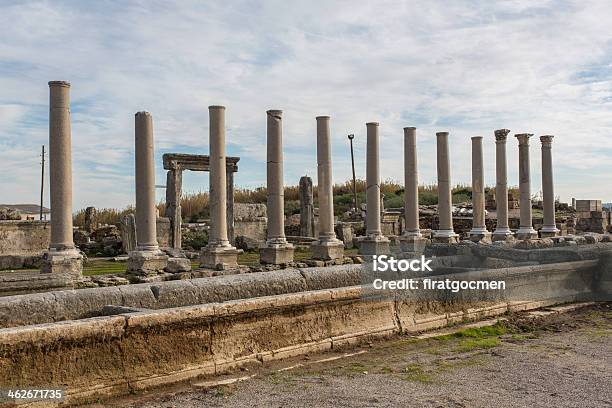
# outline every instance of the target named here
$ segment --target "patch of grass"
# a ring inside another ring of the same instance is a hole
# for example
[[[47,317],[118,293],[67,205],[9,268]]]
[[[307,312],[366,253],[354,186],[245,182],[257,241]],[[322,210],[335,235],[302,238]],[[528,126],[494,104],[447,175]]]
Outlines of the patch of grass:
[[[126,272],[127,264],[125,261],[99,260],[90,260],[83,266],[83,275],[86,276],[102,275],[107,274],[122,274]]]
[[[405,367],[403,371],[402,379],[406,381],[426,383],[432,383],[434,380],[434,376],[430,373],[426,372],[421,365],[416,363],[412,363]]]
[[[488,338],[481,338],[477,339],[467,338],[459,342],[456,349],[462,352],[467,352],[479,349],[487,349],[492,348],[498,346],[500,342],[499,338],[495,337],[490,337]]]
[[[458,338],[474,338],[476,339],[502,335],[506,333],[506,328],[499,323],[494,324],[496,325],[473,328],[468,328],[451,334],[440,336],[435,337],[436,340],[444,341],[453,339]]]

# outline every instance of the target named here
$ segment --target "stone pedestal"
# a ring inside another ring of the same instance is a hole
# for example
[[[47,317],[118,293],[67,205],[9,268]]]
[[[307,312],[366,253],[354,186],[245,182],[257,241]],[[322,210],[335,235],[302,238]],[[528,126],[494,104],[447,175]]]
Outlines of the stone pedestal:
[[[534,134],[519,134],[515,135],[519,142],[519,179],[520,201],[520,227],[515,236],[521,240],[537,239],[538,235],[532,225],[532,208],[530,182],[530,170],[529,147],[529,139]]]
[[[225,144],[225,106],[209,106],[209,115],[210,181],[210,203],[211,225],[209,232],[209,244],[202,249],[200,258],[201,266],[207,268],[218,268],[219,263],[225,268],[238,267],[237,257],[242,251],[235,248],[229,243],[227,224],[227,183]]]
[[[148,275],[156,275],[159,273],[164,271],[168,263],[168,256],[159,250],[155,251],[137,250],[129,253],[127,264],[127,269],[128,273],[147,276]]]
[[[318,260],[331,260],[342,259],[344,255],[344,246],[343,242],[339,240],[334,241],[316,242],[311,245],[312,258]]]
[[[317,166],[318,188],[319,210],[319,228],[318,240],[311,245],[312,255],[313,259],[320,260],[334,260],[343,258],[344,246],[343,242],[337,239],[334,228],[333,191],[331,151],[331,137],[330,133],[329,116],[320,116],[316,118],[317,124]]]
[[[260,263],[265,264],[285,265],[289,264],[293,262],[294,250],[294,246],[290,244],[283,244],[285,245],[269,246],[260,248]]]
[[[512,236],[512,232],[509,227],[508,218],[508,199],[507,176],[506,142],[508,133],[511,131],[507,129],[499,129],[494,131],[496,143],[496,210],[497,224],[492,236],[492,241],[506,241],[508,236]]]
[[[60,251],[50,250],[44,254],[41,266],[41,273],[47,273],[60,274],[66,277],[74,279],[79,279],[82,273],[83,256],[75,249]]]
[[[410,257],[415,254],[419,254],[423,252],[429,240],[421,236],[415,236],[403,235],[400,239],[400,248],[402,252],[405,257]]]
[[[228,247],[212,247],[206,246],[203,250],[200,256],[200,266],[204,268],[213,269],[226,269],[238,267],[238,255],[243,252],[243,251],[230,246]]]

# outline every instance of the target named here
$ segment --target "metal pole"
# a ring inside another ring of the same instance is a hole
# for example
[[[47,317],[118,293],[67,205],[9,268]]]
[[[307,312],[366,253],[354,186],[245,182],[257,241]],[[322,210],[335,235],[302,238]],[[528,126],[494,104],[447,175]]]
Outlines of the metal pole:
[[[357,193],[356,186],[356,181],[355,168],[354,159],[353,144],[354,134],[350,134],[349,133],[348,138],[350,142],[351,158],[352,166],[353,186],[354,204],[355,214],[357,214],[359,210],[358,209]]]
[[[44,178],[45,156],[45,147],[46,146],[42,145],[42,151],[41,158],[42,156],[41,169],[41,180],[40,201],[40,207],[39,220],[43,221],[43,210],[44,188]]]

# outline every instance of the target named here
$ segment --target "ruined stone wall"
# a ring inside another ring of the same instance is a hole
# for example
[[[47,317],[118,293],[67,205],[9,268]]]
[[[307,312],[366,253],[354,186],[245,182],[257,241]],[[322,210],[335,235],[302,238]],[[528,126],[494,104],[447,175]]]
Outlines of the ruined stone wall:
[[[37,266],[44,251],[48,249],[50,240],[50,226],[48,221],[0,221],[0,269],[31,267]]]
[[[374,337],[430,329],[464,321],[502,314],[509,311],[529,309],[567,301],[586,300],[591,292],[596,260],[559,264],[470,272],[468,278],[505,279],[512,289],[524,290],[524,300],[473,301],[459,297],[417,303],[409,297],[374,299],[365,295],[364,288],[357,286],[283,294],[159,310],[110,310],[108,315],[78,320],[0,329],[0,386],[4,388],[20,387],[24,377],[32,387],[61,383],[67,390],[67,403],[76,404],[191,379],[204,375],[216,375],[246,364],[263,362],[323,350],[335,349]],[[219,285],[227,291],[232,292],[232,285]],[[296,279],[299,286],[304,284],[304,276]],[[152,299],[156,292],[149,290]],[[316,279],[326,279],[323,274]]]
[[[266,240],[267,226],[267,209],[265,204],[234,203],[234,235],[236,244],[242,249],[255,249],[264,244]]]

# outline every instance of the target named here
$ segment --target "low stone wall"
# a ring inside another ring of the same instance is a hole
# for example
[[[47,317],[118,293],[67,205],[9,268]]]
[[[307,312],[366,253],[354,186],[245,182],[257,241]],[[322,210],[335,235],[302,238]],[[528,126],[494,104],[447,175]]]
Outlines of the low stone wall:
[[[128,311],[116,315],[61,322],[0,329],[0,387],[62,386],[66,388],[68,403],[79,403],[190,379],[200,376],[219,374],[246,364],[255,364],[319,350],[334,349],[372,337],[430,329],[461,321],[564,302],[590,299],[599,261],[581,261],[558,264],[468,272],[484,279],[505,279],[518,299],[495,299],[485,302],[440,294],[440,299],[421,302],[397,293],[386,299],[367,296],[367,287],[352,286],[215,302],[205,304],[159,310]],[[295,286],[303,288],[307,278],[289,277]],[[259,286],[274,290],[281,282],[270,278],[269,285]],[[162,296],[151,290],[149,301]],[[454,274],[449,278],[470,278],[465,274]],[[234,282],[226,281],[221,292],[232,291],[226,286]]]
[[[40,263],[40,257],[49,246],[50,236],[50,226],[48,221],[0,221],[0,269],[31,267],[38,267]]]

